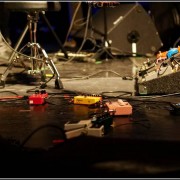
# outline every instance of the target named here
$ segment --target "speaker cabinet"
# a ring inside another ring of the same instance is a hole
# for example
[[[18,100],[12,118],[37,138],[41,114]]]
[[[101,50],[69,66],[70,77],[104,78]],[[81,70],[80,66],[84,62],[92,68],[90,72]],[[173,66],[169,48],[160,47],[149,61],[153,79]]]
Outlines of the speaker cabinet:
[[[120,3],[120,5],[115,7],[103,7],[92,16],[92,23],[88,33],[93,33],[96,40],[102,40],[102,36],[105,30],[105,25],[104,18],[106,17],[107,31],[107,40],[111,42],[111,46],[116,48],[122,52],[128,53],[128,52],[132,53],[132,44],[136,44],[136,52],[139,54],[153,54],[157,52],[163,44],[162,43],[158,33],[154,24],[150,16],[140,4],[136,3]],[[107,14],[104,16],[104,12]]]

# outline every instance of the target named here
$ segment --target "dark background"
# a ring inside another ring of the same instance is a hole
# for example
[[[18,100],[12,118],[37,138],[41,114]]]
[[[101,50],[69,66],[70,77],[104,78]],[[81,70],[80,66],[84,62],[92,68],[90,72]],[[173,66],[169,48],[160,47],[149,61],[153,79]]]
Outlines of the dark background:
[[[180,3],[178,2],[139,2],[149,14],[152,18],[159,33],[161,39],[164,45],[161,49],[166,50],[176,45],[175,43],[180,36],[180,19],[179,21]],[[72,11],[72,4],[77,2],[61,2],[61,10],[52,12],[46,12],[46,16],[51,24],[54,30],[57,34],[63,44],[70,24],[73,12]],[[10,12],[8,15],[8,11],[4,12],[1,9],[1,14],[4,13],[5,18],[1,16],[1,30],[4,36],[8,36],[9,35],[11,40],[13,45],[16,43],[21,33],[25,26],[27,21],[25,12]],[[52,34],[48,28],[44,20],[40,17],[38,28],[38,42],[39,42],[48,49],[48,44],[55,43],[55,51],[59,48]],[[81,8],[82,14],[82,18],[86,16],[87,8],[89,3],[82,2]],[[100,9],[94,8],[92,12],[94,13]],[[8,25],[9,30],[9,34],[8,33],[7,28],[3,27]]]

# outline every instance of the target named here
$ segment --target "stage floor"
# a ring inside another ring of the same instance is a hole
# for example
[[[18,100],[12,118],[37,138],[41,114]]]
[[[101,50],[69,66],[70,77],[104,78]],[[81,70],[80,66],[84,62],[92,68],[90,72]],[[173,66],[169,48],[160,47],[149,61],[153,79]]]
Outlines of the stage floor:
[[[141,66],[146,59],[138,57],[130,58],[126,57],[115,59],[108,59],[94,62],[78,60],[74,60],[68,63],[62,60],[56,59],[55,64],[61,77],[63,89],[56,89],[54,79],[51,80],[44,89],[40,88],[39,83],[30,81],[22,71],[22,68],[17,66],[13,67],[8,77],[4,88],[0,89],[0,134],[2,142],[1,146],[2,168],[1,177],[24,177],[22,171],[26,173],[27,177],[76,178],[81,177],[85,178],[92,177],[110,178],[137,177],[178,177],[180,170],[179,156],[180,144],[180,125],[179,116],[170,114],[170,102],[177,103],[180,101],[180,96],[169,96],[159,97],[151,96],[147,97],[139,96],[134,96],[135,90],[134,71],[137,66]],[[133,106],[133,111],[132,115],[124,116],[114,116],[112,125],[108,132],[102,137],[80,136],[69,139],[62,143],[56,144],[59,139],[63,139],[63,132],[58,130],[64,129],[64,124],[70,121],[76,123],[81,120],[89,120],[93,115],[102,114],[104,109],[98,106],[76,105],[72,102],[73,97],[80,94],[93,95],[103,95],[103,101],[115,101],[120,98],[127,101]],[[27,98],[37,90],[46,90],[48,97],[45,104],[39,105],[30,105]],[[3,73],[7,66],[7,62],[1,61],[0,72]],[[7,167],[12,173],[8,175],[2,172]],[[18,96],[17,95],[25,98],[13,98]]]

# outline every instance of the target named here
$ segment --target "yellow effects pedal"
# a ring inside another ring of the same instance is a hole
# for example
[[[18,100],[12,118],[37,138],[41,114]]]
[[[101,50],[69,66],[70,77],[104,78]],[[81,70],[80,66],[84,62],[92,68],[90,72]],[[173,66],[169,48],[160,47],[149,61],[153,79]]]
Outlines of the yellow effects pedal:
[[[102,97],[96,96],[75,96],[74,99],[74,104],[78,104],[89,105],[97,103],[102,100]]]

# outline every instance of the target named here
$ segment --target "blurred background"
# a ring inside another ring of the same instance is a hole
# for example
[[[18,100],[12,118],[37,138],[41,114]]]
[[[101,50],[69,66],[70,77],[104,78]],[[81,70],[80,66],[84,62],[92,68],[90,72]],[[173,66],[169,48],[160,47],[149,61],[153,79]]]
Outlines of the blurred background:
[[[152,19],[156,27],[163,44],[161,48],[162,50],[166,50],[172,47],[177,45],[179,36],[180,38],[180,19],[179,15],[180,7],[180,2],[139,2]],[[76,10],[77,10],[78,2],[59,2],[62,8],[58,11],[46,11],[46,16],[51,24],[54,31],[56,32],[62,43],[65,43],[67,33],[70,27],[73,16]],[[25,26],[27,22],[26,12],[16,11],[10,11],[2,8],[4,3],[5,2],[1,2],[1,18],[0,22],[1,24],[1,29],[2,33],[5,37],[10,39],[13,45],[16,43]],[[38,26],[38,30],[37,34],[38,40],[47,51],[55,51],[59,48],[52,34],[44,20],[40,18]],[[75,23],[78,24],[78,28],[82,28],[86,17],[87,17],[88,3],[86,2],[81,2],[81,4],[76,15],[75,19]],[[96,6],[92,6],[92,16],[102,9],[100,7]],[[70,35],[68,41],[72,40],[78,41],[77,37],[73,37],[73,33],[72,33],[74,29],[72,27]],[[73,41],[68,44],[68,47],[74,47],[74,41]],[[126,2],[122,2],[118,4],[121,8],[121,5],[126,4]],[[141,22],[136,22],[137,24],[141,24],[142,28],[145,25]]]

